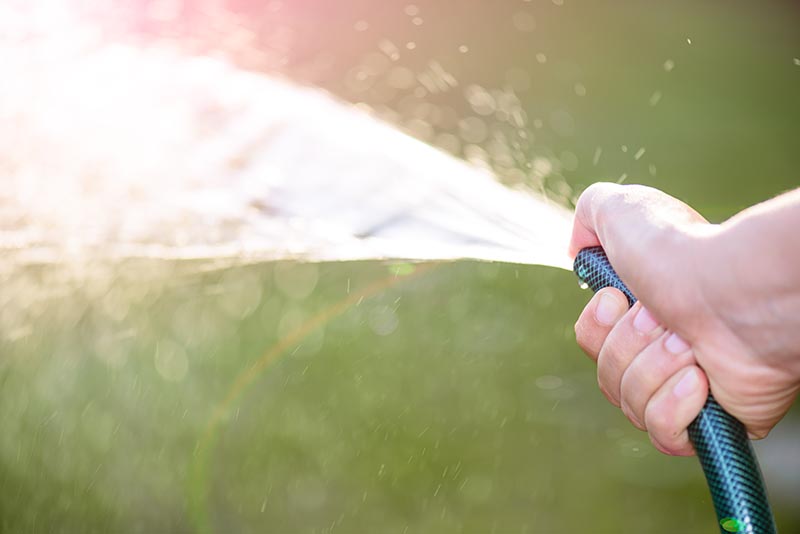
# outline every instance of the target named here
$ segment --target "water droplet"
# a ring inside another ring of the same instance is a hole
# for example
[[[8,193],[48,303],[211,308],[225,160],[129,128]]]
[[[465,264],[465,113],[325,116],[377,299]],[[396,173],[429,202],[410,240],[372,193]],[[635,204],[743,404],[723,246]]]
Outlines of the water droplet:
[[[535,379],[535,384],[539,389],[546,390],[553,390],[558,388],[563,385],[563,379],[557,376],[551,375],[544,375],[539,377]]]
[[[670,72],[675,68],[675,64],[674,60],[669,59],[664,62],[663,67],[666,72]]]
[[[496,103],[494,97],[487,91],[483,88],[477,85],[471,85],[465,89],[465,96],[470,105],[475,113],[486,116],[487,115],[491,115],[496,110]]]
[[[262,299],[263,283],[260,277],[255,274],[234,270],[224,276],[220,283],[221,291],[218,302],[221,310],[230,318],[239,320],[247,317],[257,308]]]
[[[424,141],[428,141],[433,134],[434,131],[432,126],[427,121],[417,118],[412,118],[404,123],[405,127],[412,136]]]
[[[94,352],[97,357],[108,365],[113,368],[121,368],[126,364],[129,353],[132,352],[132,340],[136,333],[132,331],[128,333],[120,332],[104,332],[97,335],[94,341]]]
[[[401,66],[396,66],[390,70],[387,76],[387,80],[388,85],[396,89],[403,90],[411,89],[416,83],[416,78],[412,70]]]
[[[475,166],[488,169],[490,169],[488,153],[481,146],[474,144],[469,144],[464,147],[463,153],[466,160]]]
[[[533,160],[532,165],[532,177],[537,180],[544,178],[550,175],[553,171],[553,163],[548,159],[544,157],[538,157]]]
[[[518,30],[522,32],[529,33],[535,31],[535,20],[532,14],[526,11],[518,11],[512,16],[512,20],[514,27]]]
[[[276,331],[277,335],[281,338],[296,334],[308,326],[310,317],[300,309],[295,308],[291,308],[285,312],[278,322]],[[296,356],[311,355],[318,353],[323,348],[325,337],[325,328],[320,326],[312,330],[304,333],[298,345],[292,349],[292,354]]]
[[[160,340],[157,345],[154,357],[156,369],[161,376],[168,381],[177,382],[181,381],[186,376],[188,369],[188,359],[185,350],[179,345],[169,340]]]
[[[462,53],[466,53],[469,51],[469,47],[466,45],[461,45],[458,47],[458,51]]]
[[[357,66],[347,72],[345,76],[345,83],[349,89],[355,92],[363,92],[370,88],[374,82],[374,76],[363,66]]]
[[[602,147],[598,146],[595,151],[593,158],[593,166],[595,166],[599,163],[601,155],[602,155]]]
[[[650,96],[649,100],[649,104],[650,106],[654,106],[658,104],[662,97],[662,93],[660,91],[656,91]]]
[[[406,15],[413,17],[419,15],[420,11],[419,7],[413,4],[410,4],[405,6],[404,11]]]
[[[623,436],[623,437],[618,440],[617,444],[619,452],[622,456],[632,458],[641,458],[645,457],[649,454],[650,448],[644,443],[638,440],[629,438]]]
[[[292,299],[301,300],[309,296],[313,291],[316,286],[318,279],[318,267],[314,264],[287,263],[276,264],[273,273],[276,287],[285,295]]]
[[[364,20],[358,20],[354,25],[354,29],[359,32],[363,32],[369,29],[369,24]]]
[[[479,118],[475,117],[468,117],[459,121],[459,132],[461,137],[465,142],[472,143],[480,143],[485,140],[488,132],[485,122]]]
[[[368,323],[372,331],[376,334],[382,336],[386,336],[392,334],[397,328],[399,324],[399,318],[392,308],[384,305],[374,308],[368,318]]]
[[[378,44],[378,48],[388,57],[393,61],[397,61],[400,57],[398,48],[393,42],[387,39],[382,39]]]

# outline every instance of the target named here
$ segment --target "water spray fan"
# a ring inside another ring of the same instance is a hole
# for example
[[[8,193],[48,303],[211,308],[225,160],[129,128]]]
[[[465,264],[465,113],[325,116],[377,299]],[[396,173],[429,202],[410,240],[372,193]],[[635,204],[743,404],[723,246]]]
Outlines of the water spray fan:
[[[773,534],[777,532],[767,497],[762,475],[753,449],[743,424],[725,411],[710,394],[699,415],[688,427],[688,434],[702,466],[711,494],[721,533]],[[638,300],[625,285],[614,270],[602,247],[590,247],[579,251],[574,263],[574,270],[581,281],[596,292],[605,287],[616,287],[626,295],[630,307]]]

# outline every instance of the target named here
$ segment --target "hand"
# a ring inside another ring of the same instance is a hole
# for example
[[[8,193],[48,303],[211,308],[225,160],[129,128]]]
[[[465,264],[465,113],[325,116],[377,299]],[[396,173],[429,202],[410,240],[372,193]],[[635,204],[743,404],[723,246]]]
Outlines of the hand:
[[[797,320],[792,314],[800,312],[799,298],[785,309],[776,310],[770,301],[786,284],[759,284],[770,271],[769,261],[747,262],[749,248],[755,255],[767,237],[755,237],[746,224],[712,225],[686,204],[650,187],[596,184],[585,191],[578,203],[570,248],[573,257],[583,247],[602,245],[620,277],[639,300],[629,311],[624,294],[610,287],[597,293],[587,305],[575,326],[578,343],[597,364],[599,387],[608,400],[620,408],[636,427],[647,431],[653,444],[665,454],[693,455],[686,428],[701,410],[710,388],[720,405],[746,425],[751,437],[764,437],[788,410],[800,387],[800,373],[795,343]],[[780,342],[764,340],[764,328],[776,334]],[[794,297],[800,296],[800,287],[793,287]]]

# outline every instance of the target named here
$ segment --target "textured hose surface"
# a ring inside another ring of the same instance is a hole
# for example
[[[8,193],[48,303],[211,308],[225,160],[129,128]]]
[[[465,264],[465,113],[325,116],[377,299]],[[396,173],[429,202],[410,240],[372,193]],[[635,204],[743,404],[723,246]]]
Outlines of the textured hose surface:
[[[761,472],[744,426],[727,412],[710,395],[701,412],[688,428],[689,437],[696,451],[707,480],[716,512],[720,533],[773,534],[777,532],[766,494]],[[580,251],[575,260],[574,269],[580,280],[595,292],[606,287],[614,287],[626,294],[630,307],[637,301],[635,297],[617,275],[601,247],[590,247]]]

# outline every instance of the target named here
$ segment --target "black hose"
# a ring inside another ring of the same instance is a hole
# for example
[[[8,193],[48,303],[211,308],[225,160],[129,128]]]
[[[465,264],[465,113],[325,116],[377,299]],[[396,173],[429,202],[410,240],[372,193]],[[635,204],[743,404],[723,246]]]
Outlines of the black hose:
[[[721,533],[773,534],[777,533],[759,465],[743,424],[725,411],[710,394],[699,415],[688,427],[688,433],[706,477],[714,505]],[[614,270],[601,247],[590,247],[579,251],[574,263],[574,270],[580,280],[595,292],[606,287],[615,287],[625,294],[631,307],[637,299],[624,284]]]

